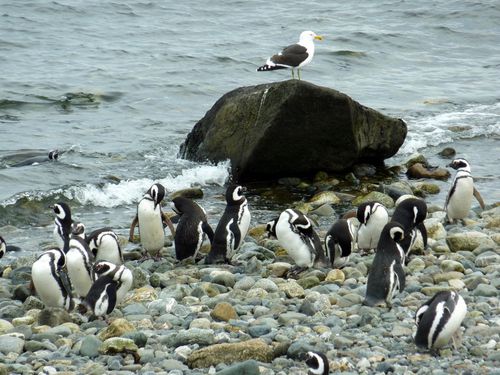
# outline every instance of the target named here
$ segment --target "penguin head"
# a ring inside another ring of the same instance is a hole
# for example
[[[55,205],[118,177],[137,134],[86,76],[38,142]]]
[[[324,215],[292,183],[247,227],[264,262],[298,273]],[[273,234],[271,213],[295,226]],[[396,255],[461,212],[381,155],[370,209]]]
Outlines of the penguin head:
[[[327,358],[323,353],[318,352],[308,351],[305,363],[309,368],[309,374],[316,375],[327,375],[329,372],[329,362]]]
[[[112,273],[117,267],[115,264],[108,261],[99,261],[94,264],[93,268],[94,272],[98,277]]]
[[[392,239],[396,242],[401,242],[404,238],[404,229],[399,223],[393,222],[390,223],[386,225],[393,224],[389,226],[389,234]]]
[[[82,238],[85,238],[85,226],[83,223],[79,222],[73,222],[72,225],[72,229],[71,231],[72,235],[78,236]]]
[[[466,159],[462,158],[456,158],[458,159],[454,159],[448,166],[456,170],[460,169],[463,170],[471,171],[470,165]]]
[[[276,218],[266,223],[266,227],[265,230],[268,238],[276,237],[276,226],[278,219],[279,218]]]
[[[70,221],[71,223],[71,210],[69,206],[66,203],[62,202],[57,202],[52,208],[57,218],[64,221]]]
[[[179,215],[181,215],[186,212],[186,209],[194,203],[193,201],[187,198],[183,197],[177,197],[172,200],[171,207],[174,212]]]
[[[64,253],[61,249],[58,248],[54,248],[49,250],[42,254],[42,255],[47,253],[51,254],[58,269],[62,269],[66,264],[66,257]]]
[[[356,216],[358,220],[361,224],[366,224],[369,220],[371,216],[381,204],[377,202],[371,201],[370,202],[366,202],[360,205],[357,210]]]
[[[155,203],[155,207],[159,204],[160,204],[163,199],[165,195],[165,189],[163,185],[159,183],[154,183],[147,192],[146,195],[150,197],[153,201]]]
[[[239,185],[234,185],[232,184],[227,188],[226,193],[226,198],[227,204],[239,204],[243,203],[246,199],[244,195],[242,194],[247,190],[243,187]]]
[[[48,154],[48,159],[51,160],[58,160],[59,153],[58,150],[51,150]]]

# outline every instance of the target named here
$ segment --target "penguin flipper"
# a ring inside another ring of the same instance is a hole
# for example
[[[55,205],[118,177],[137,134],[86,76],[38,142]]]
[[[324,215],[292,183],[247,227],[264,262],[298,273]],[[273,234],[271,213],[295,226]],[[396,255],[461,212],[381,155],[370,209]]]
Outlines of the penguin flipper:
[[[162,211],[162,221],[164,225],[168,226],[171,232],[173,238],[174,237],[175,239],[175,229],[172,222],[168,216],[164,213]]]
[[[481,195],[478,190],[474,187],[473,190],[473,195],[477,200],[479,202],[480,206],[484,211],[485,208],[485,204],[483,200]]]
[[[131,224],[129,232],[129,242],[133,242],[134,231],[136,226],[138,225],[138,215],[136,215]]]
[[[214,234],[213,230],[209,224],[207,223],[209,222],[204,221],[202,224],[202,229],[204,233],[208,236],[210,243],[213,243],[214,238]]]
[[[427,230],[423,222],[420,222],[416,227],[420,232],[422,236],[424,248],[425,250],[427,247],[428,241],[428,237]]]

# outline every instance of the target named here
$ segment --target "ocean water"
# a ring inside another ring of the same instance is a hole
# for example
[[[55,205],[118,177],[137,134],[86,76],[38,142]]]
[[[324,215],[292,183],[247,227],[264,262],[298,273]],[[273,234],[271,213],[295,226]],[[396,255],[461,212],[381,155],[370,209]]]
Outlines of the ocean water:
[[[269,55],[296,41],[301,31],[311,29],[325,38],[316,44],[316,53],[312,63],[302,70],[302,78],[316,84],[338,89],[365,105],[405,120],[409,128],[408,137],[398,154],[387,161],[388,165],[401,163],[414,152],[422,152],[436,165],[444,166],[448,161],[437,158],[436,153],[445,146],[451,146],[471,162],[477,185],[487,203],[499,202],[500,108],[500,3],[496,1],[409,1],[305,2],[293,0],[282,2],[225,0],[211,3],[166,1],[59,1],[43,2],[26,0],[2,3],[0,31],[0,234],[11,244],[21,246],[24,251],[38,251],[51,243],[53,215],[48,206],[61,199],[69,201],[76,217],[92,229],[108,225],[125,235],[133,218],[137,201],[154,181],[160,181],[171,191],[197,185],[204,189],[205,197],[201,202],[208,210],[211,222],[215,224],[224,206],[221,198],[228,175],[228,163],[216,166],[191,162],[177,158],[179,146],[193,126],[223,94],[238,87],[289,79],[290,71],[255,72]],[[10,166],[23,155],[38,155],[57,148],[62,153],[58,162],[19,167]],[[279,209],[249,192],[250,201],[256,212],[254,224],[272,214],[272,209]],[[443,192],[430,198],[435,204],[444,202],[448,182],[439,182]],[[13,253],[1,262],[8,262]]]

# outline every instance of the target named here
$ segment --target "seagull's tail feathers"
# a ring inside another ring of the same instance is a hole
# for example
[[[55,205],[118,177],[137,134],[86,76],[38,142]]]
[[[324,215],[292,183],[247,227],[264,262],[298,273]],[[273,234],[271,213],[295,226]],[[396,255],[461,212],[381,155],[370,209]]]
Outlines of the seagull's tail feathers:
[[[262,66],[261,65],[258,69],[257,67],[257,71],[269,71],[281,69],[285,69],[288,67],[276,65],[270,65],[266,64]]]

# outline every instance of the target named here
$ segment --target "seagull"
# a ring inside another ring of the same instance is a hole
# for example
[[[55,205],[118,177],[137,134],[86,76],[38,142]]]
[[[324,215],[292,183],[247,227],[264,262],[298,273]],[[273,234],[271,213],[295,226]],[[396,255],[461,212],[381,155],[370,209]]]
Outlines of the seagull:
[[[299,41],[295,44],[293,44],[285,48],[279,53],[268,58],[265,64],[257,69],[257,71],[267,71],[279,69],[292,68],[292,78],[295,78],[294,69],[297,68],[298,78],[300,81],[300,69],[307,64],[311,62],[314,55],[315,46],[314,45],[314,40],[322,40],[323,38],[311,31],[303,31],[300,35]]]

